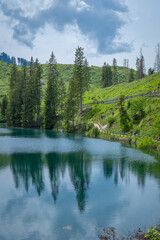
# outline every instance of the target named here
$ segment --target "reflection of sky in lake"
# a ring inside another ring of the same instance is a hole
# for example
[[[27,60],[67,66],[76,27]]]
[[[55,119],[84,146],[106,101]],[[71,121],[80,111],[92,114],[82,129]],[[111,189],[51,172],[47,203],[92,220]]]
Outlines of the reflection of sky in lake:
[[[30,132],[26,132],[26,136],[20,135],[14,131],[11,136],[0,137],[0,143],[2,143],[0,151],[0,239],[15,240],[19,239],[24,240],[48,239],[61,240],[66,239],[77,240],[96,240],[100,231],[98,228],[112,226],[119,230],[132,230],[136,229],[140,226],[148,226],[155,225],[160,219],[159,215],[160,209],[160,173],[160,163],[153,157],[143,153],[135,149],[127,148],[118,143],[114,143],[96,139],[91,139],[75,136],[67,136],[59,133],[56,138],[46,135],[42,130],[41,134],[37,133],[32,137]],[[72,226],[72,230],[66,230],[62,228],[65,226]]]

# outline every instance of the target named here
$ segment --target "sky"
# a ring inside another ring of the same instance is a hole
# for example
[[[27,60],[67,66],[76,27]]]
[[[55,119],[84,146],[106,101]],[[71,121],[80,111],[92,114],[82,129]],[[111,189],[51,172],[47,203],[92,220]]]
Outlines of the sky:
[[[21,57],[29,60],[32,55],[34,59],[38,58],[41,63],[46,63],[48,60],[52,51],[53,51],[58,63],[72,64],[74,60],[75,49],[79,46],[84,48],[84,53],[90,65],[98,66],[102,66],[105,62],[111,65],[114,57],[116,58],[118,66],[122,66],[125,59],[129,59],[129,67],[135,68],[136,59],[140,54],[140,48],[142,48],[143,55],[145,60],[146,72],[149,67],[154,67],[154,63],[156,52],[156,46],[160,41],[160,20],[159,16],[160,6],[160,0],[33,0],[0,0],[0,52],[6,52],[9,56]]]

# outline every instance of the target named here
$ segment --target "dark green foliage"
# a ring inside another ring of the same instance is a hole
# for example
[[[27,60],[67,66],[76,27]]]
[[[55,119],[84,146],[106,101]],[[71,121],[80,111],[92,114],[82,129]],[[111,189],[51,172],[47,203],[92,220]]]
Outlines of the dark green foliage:
[[[129,80],[127,81],[131,82],[134,81],[135,77],[134,75],[134,71],[131,67],[129,74]]]
[[[8,101],[6,95],[5,95],[2,100],[1,107],[1,113],[4,118],[5,118],[7,106]]]
[[[20,95],[19,97],[18,89],[17,89],[20,79],[20,74],[18,74],[17,66],[15,61],[13,61],[9,83],[9,99],[7,109],[7,125],[10,126],[17,126],[17,121],[20,122],[18,118],[17,120],[17,106],[19,110],[19,106],[18,102]],[[18,104],[18,106],[16,105]]]
[[[148,74],[149,76],[153,74],[154,74],[154,68],[149,68],[148,70]]]
[[[52,129],[54,126],[57,120],[57,116],[58,102],[58,74],[55,56],[54,57],[53,51],[49,60],[48,73],[48,79],[46,91],[45,100],[45,111],[44,115],[45,119],[45,128],[48,129]]]
[[[86,89],[85,83],[86,85],[86,80],[84,74],[84,57],[83,48],[79,47],[76,49],[75,56],[74,66],[73,73],[73,78],[75,82],[75,89],[78,99],[80,106],[80,111],[82,114],[82,96]]]
[[[73,75],[69,83],[68,94],[68,96],[66,100],[65,107],[65,111],[64,115],[65,119],[65,128],[67,131],[68,132],[74,132],[75,128],[75,116],[78,111],[79,100],[78,97],[76,93],[76,82],[74,78],[74,76]]]
[[[94,138],[98,137],[99,133],[100,133],[98,128],[97,127],[93,127],[87,134],[88,137],[96,137]]]
[[[140,51],[140,58],[137,58],[136,62],[137,76],[138,79],[142,79],[145,75],[144,73],[145,71],[145,67],[144,58],[142,52],[142,48]]]
[[[117,65],[117,61],[114,57],[113,62],[113,84],[117,84],[118,82],[118,76]]]
[[[102,88],[104,88],[108,87],[112,85],[112,72],[111,68],[107,63],[107,66],[105,62],[102,68]]]
[[[39,118],[40,112],[40,103],[41,105],[40,98],[41,100],[40,92],[41,86],[40,79],[41,75],[40,64],[39,66],[38,61],[37,59],[35,64],[34,65],[33,58],[31,58],[31,64],[29,68],[29,71],[27,71],[26,63],[25,60],[21,71],[17,69],[16,64],[17,63],[13,62],[11,70],[10,82],[9,85],[9,93],[7,111],[7,124],[10,126],[17,127],[21,127],[21,126],[26,128],[33,127],[37,126],[37,122]]]
[[[84,73],[84,86],[85,90],[89,91],[89,87],[91,82],[90,74],[90,70],[88,62],[86,58],[85,57],[84,64],[84,71],[83,69]]]
[[[109,127],[111,127],[116,120],[116,118],[114,116],[110,115],[107,119]]]
[[[144,105],[144,101],[140,100],[139,100],[132,102],[132,103],[130,107],[130,115],[132,119],[132,122],[135,123],[139,123],[141,119],[145,116]]]
[[[41,75],[42,71],[41,66],[38,62],[37,58],[34,64],[33,58],[31,58],[29,70],[29,74],[27,71],[26,65],[25,61],[22,68],[23,81],[22,86],[23,84],[23,96],[22,115],[22,126],[26,128],[36,127],[40,127],[40,115],[41,95]]]
[[[42,68],[38,61],[38,59],[36,59],[33,69],[33,74],[34,80],[33,78],[34,84],[34,121],[37,127],[40,127],[41,124],[40,119],[40,114],[41,98],[41,87],[42,89],[41,80]]]
[[[60,113],[62,111],[65,105],[66,93],[66,86],[63,78],[60,76],[58,84],[58,91],[59,89],[58,95],[59,109]]]
[[[127,111],[124,106],[124,97],[122,94],[119,99],[119,114],[120,126],[122,130],[124,133],[127,132],[132,129],[132,125],[129,117]]]

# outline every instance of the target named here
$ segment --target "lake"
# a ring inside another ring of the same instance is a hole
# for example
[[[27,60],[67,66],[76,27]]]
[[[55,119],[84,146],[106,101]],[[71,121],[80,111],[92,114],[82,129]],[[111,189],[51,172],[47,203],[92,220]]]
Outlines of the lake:
[[[101,232],[101,228],[106,227],[114,227],[118,231],[132,231],[141,227],[148,227],[156,225],[160,220],[160,159],[142,152],[136,149],[124,146],[120,143],[104,141],[104,140],[88,138],[76,135],[72,135],[41,130],[10,129],[1,127],[0,130],[0,240],[52,240],[99,240],[98,236]]]

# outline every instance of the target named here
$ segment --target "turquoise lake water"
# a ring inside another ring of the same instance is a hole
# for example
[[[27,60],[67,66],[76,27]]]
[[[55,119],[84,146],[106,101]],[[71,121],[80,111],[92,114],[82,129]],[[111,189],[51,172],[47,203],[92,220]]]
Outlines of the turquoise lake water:
[[[132,231],[141,227],[148,227],[153,226],[160,222],[160,160],[152,156],[133,148],[129,148],[124,146],[120,143],[88,138],[76,135],[69,135],[50,131],[32,130],[0,128],[0,240],[99,240],[98,236],[101,232],[101,228],[106,227],[115,227],[117,231]]]

